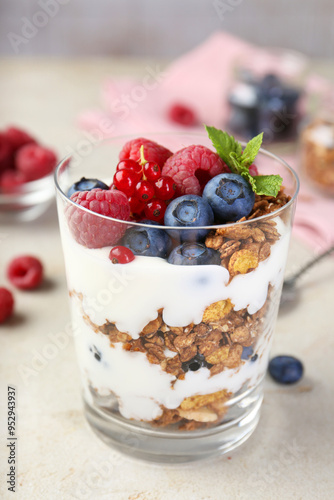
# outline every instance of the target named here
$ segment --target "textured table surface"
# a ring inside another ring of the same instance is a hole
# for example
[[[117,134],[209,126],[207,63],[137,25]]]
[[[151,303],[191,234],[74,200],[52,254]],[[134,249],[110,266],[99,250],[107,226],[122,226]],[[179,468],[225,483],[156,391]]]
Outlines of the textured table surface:
[[[13,498],[14,494],[7,491],[6,404],[7,385],[17,386],[18,441],[17,446],[18,474],[15,498],[24,499],[178,500],[262,499],[332,499],[334,487],[333,467],[334,459],[333,414],[334,348],[332,319],[334,299],[334,258],[327,259],[300,280],[300,302],[279,316],[271,354],[287,353],[298,356],[305,363],[305,376],[298,385],[290,387],[278,386],[267,378],[265,386],[265,397],[259,426],[249,440],[239,449],[217,459],[177,467],[151,465],[130,459],[109,448],[96,438],[83,417],[79,386],[79,375],[69,328],[70,319],[63,260],[54,204],[46,214],[33,223],[0,226],[0,286],[7,286],[5,267],[11,257],[24,252],[38,255],[45,265],[46,281],[42,288],[30,293],[16,292],[16,313],[10,322],[0,327],[1,387],[0,498]],[[12,123],[21,125],[63,153],[82,137],[74,125],[77,114],[84,106],[99,105],[99,84],[102,78],[111,74],[143,74],[144,62],[101,60],[71,61],[36,61],[4,60],[2,64],[2,79],[0,83],[0,128]],[[295,269],[312,255],[309,249],[293,238],[288,259],[288,271]]]

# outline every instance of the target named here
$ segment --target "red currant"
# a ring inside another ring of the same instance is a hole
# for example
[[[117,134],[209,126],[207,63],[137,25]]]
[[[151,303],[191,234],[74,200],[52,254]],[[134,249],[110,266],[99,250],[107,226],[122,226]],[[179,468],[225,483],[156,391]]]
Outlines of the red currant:
[[[120,170],[115,173],[113,179],[113,183],[116,188],[124,193],[128,196],[130,196],[134,193],[136,185],[138,181],[137,175],[133,172],[129,170]]]
[[[153,185],[148,181],[142,180],[136,185],[135,194],[136,197],[140,200],[146,202],[150,201],[153,197],[155,193],[155,191]]]
[[[119,162],[116,168],[116,171],[125,170],[129,170],[132,172],[137,175],[138,181],[141,179],[142,175],[142,166],[138,163],[135,161],[130,159],[126,159]]]
[[[168,200],[172,199],[176,192],[177,187],[174,181],[171,177],[167,176],[161,176],[155,183],[155,193],[157,197],[163,200]]]
[[[128,248],[124,246],[116,246],[111,249],[111,250],[109,254],[109,258],[113,264],[125,264],[130,262],[134,260],[135,257],[132,251]]]
[[[154,199],[146,204],[145,213],[146,218],[150,220],[154,220],[160,222],[162,222],[166,209],[166,205],[165,201],[158,199]]]
[[[135,196],[130,196],[128,199],[130,206],[131,213],[139,215],[140,214],[144,211],[145,207],[145,203],[140,200]]]
[[[159,178],[161,174],[161,170],[159,165],[157,163],[151,162],[147,162],[144,166],[143,168],[144,174],[147,179],[151,181],[155,181]]]

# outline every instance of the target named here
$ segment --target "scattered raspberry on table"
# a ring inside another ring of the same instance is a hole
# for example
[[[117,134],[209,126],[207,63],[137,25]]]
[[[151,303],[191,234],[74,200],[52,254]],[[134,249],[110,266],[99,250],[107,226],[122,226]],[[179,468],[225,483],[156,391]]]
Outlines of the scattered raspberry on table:
[[[8,318],[11,316],[14,308],[14,299],[12,293],[7,289],[3,287],[0,287],[0,323],[2,323]]]
[[[41,284],[43,277],[43,268],[42,264],[39,259],[33,256],[29,255],[23,255],[15,258],[10,262],[7,271],[7,276],[10,282],[16,287],[23,290],[33,289],[37,287]]]

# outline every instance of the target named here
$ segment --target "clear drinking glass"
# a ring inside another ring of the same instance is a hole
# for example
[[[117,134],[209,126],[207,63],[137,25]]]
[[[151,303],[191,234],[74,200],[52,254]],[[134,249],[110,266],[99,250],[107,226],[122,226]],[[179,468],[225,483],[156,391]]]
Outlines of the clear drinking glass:
[[[113,264],[108,257],[111,247],[87,248],[80,239],[88,224],[98,233],[100,227],[119,235],[134,228],[141,229],[143,237],[150,231],[159,229],[159,237],[169,241],[168,251],[185,240],[190,241],[198,236],[193,228],[172,228],[117,220],[101,216],[75,204],[66,195],[68,188],[82,177],[99,179],[107,183],[111,182],[122,146],[133,137],[122,137],[109,140],[80,155],[68,157],[59,164],[56,173],[58,211],[74,327],[77,356],[81,374],[86,418],[96,433],[110,445],[132,456],[158,462],[186,462],[220,454],[235,448],[249,437],[258,423],[263,395],[263,380],[266,372],[270,347],[278,309],[299,180],[291,169],[283,160],[262,149],[255,161],[261,174],[280,174],[290,201],[273,213],[241,222],[202,228],[202,242],[218,254],[218,263],[206,265],[176,265],[168,262],[165,257],[137,256],[129,264]],[[173,151],[192,144],[202,144],[211,148],[209,139],[201,135],[147,134],[146,138],[154,140]]]

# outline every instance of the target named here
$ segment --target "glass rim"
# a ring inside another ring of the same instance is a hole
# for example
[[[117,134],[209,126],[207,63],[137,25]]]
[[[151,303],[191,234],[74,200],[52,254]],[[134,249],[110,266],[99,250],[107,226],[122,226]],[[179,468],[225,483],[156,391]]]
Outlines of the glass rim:
[[[296,199],[300,188],[300,182],[297,174],[293,168],[282,158],[264,148],[260,148],[258,152],[282,164],[288,170],[295,182],[295,190],[289,201],[277,210],[253,219],[247,219],[243,221],[238,221],[227,223],[223,223],[206,226],[169,226],[158,224],[150,224],[129,220],[122,220],[94,212],[78,204],[72,200],[64,193],[59,184],[58,178],[61,167],[72,157],[73,153],[70,153],[61,159],[57,165],[53,175],[56,189],[62,199],[73,206],[78,208],[85,212],[96,216],[103,219],[116,222],[120,224],[130,225],[135,227],[152,228],[179,231],[202,229],[210,230],[222,228],[228,228],[252,223],[260,221],[262,222],[275,216],[279,215],[292,206]],[[116,136],[104,139],[94,146],[96,148],[109,142],[123,138],[128,139],[136,134],[124,134],[124,135]],[[146,133],[142,135],[153,135],[158,136],[175,135],[175,132],[156,132]],[[189,133],[185,132],[178,135],[190,136],[207,137],[200,133]],[[243,141],[239,141],[243,147],[247,144]]]

